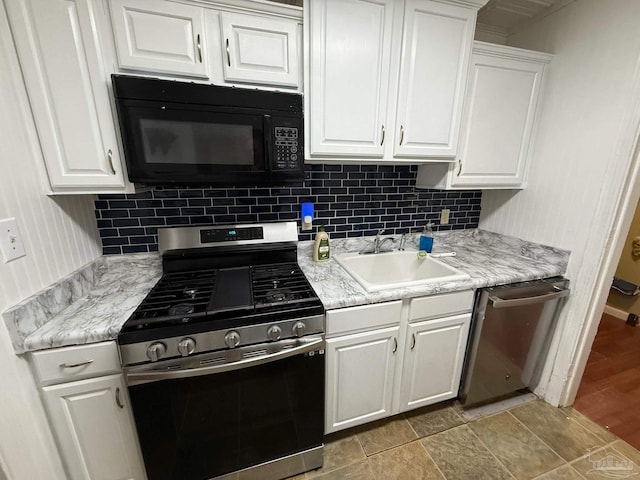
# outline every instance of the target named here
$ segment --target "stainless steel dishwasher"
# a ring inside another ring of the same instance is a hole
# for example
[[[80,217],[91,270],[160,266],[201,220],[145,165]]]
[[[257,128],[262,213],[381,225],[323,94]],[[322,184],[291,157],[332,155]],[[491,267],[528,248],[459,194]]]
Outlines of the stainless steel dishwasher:
[[[561,276],[547,279],[486,288],[478,292],[461,385],[460,402],[466,407],[502,398],[522,389],[534,389],[538,384],[548,349],[557,321],[559,308],[563,299],[569,295],[568,280]]]

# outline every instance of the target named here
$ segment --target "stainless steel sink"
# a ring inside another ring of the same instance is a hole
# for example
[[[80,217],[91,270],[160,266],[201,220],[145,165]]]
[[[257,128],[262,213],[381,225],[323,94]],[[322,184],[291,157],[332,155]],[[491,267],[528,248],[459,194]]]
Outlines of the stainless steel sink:
[[[337,255],[333,258],[368,292],[374,292],[388,289],[423,285],[436,283],[469,279],[469,275],[429,256],[425,258],[419,258],[416,251],[396,251],[392,252],[365,255],[356,253]]]

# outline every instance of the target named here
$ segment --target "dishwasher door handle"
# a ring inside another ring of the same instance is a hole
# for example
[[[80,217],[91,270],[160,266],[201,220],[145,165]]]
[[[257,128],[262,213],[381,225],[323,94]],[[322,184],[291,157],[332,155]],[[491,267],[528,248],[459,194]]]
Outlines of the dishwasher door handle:
[[[523,306],[545,302],[565,297],[570,294],[570,289],[560,289],[556,287],[554,291],[550,293],[546,293],[542,295],[511,299],[503,299],[497,296],[489,296],[489,300],[491,301],[493,308],[506,308]]]

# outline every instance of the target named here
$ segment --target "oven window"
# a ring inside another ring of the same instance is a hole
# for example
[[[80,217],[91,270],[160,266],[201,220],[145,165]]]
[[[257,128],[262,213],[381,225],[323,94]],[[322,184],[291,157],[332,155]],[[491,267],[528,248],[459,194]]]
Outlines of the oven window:
[[[254,162],[253,127],[249,125],[202,122],[189,122],[169,120],[142,118],[140,121],[145,163],[174,164],[235,165],[253,166]]]
[[[323,441],[324,407],[324,355],[297,355],[271,363],[228,372],[188,378],[158,381],[130,387],[130,394],[141,447],[149,480],[200,480],[215,477],[320,446]]]

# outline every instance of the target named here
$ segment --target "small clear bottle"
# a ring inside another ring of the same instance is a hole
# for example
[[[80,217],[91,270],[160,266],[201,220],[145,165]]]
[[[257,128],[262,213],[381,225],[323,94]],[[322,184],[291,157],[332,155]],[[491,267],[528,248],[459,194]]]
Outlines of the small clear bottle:
[[[419,249],[428,252],[426,253],[431,253],[433,246],[434,241],[432,228],[433,224],[430,222],[425,225],[425,226],[419,240]]]

